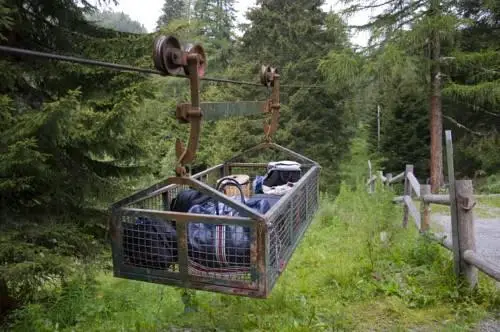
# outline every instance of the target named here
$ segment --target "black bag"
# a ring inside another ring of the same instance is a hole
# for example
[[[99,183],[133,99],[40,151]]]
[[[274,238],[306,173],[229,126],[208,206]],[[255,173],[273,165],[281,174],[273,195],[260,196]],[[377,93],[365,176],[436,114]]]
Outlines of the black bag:
[[[171,211],[187,213],[193,205],[200,205],[205,203],[211,199],[211,197],[193,189],[188,189],[180,192],[172,201],[170,207]]]
[[[299,181],[301,177],[301,171],[289,171],[273,170],[269,172],[266,178],[263,182],[263,185],[270,187],[281,186],[291,182],[291,183],[295,183]]]
[[[263,182],[263,186],[272,187],[285,185],[288,183],[295,183],[299,181],[302,175],[300,164],[290,161],[281,161],[277,162],[270,162],[268,165],[268,171]]]
[[[162,221],[143,217],[139,217],[134,224],[123,223],[123,251],[124,257],[130,264],[143,267],[158,269],[166,269],[177,262],[178,256],[176,233],[175,229],[170,223],[166,223]]]

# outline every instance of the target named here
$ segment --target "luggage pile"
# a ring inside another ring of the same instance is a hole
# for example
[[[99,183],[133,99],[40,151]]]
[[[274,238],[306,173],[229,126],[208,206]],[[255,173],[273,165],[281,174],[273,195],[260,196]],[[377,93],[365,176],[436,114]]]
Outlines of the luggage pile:
[[[190,274],[203,275],[209,273],[216,275],[229,274],[233,276],[250,273],[250,251],[251,243],[250,227],[224,224],[209,224],[201,222],[190,222],[187,224],[188,260]],[[216,189],[226,194],[231,199],[239,202],[264,215],[301,179],[301,164],[291,161],[269,162],[266,175],[256,176],[253,182],[253,188],[250,188],[249,176],[242,174],[226,176],[218,180]],[[164,269],[178,264],[176,221],[165,222],[152,218],[145,218],[141,216],[136,219],[135,223],[126,225],[124,241],[124,258],[129,264],[154,269]],[[185,189],[177,194],[170,204],[170,211],[192,214],[200,214],[237,217],[240,213],[231,207],[195,189]],[[154,247],[158,250],[147,250]]]

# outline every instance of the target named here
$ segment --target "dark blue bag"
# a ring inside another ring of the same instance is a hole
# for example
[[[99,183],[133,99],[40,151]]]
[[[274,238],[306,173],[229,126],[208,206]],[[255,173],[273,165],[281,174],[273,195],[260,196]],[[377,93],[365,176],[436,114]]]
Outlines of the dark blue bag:
[[[212,272],[237,272],[238,267],[244,269],[250,265],[250,228],[236,225],[218,225],[195,222],[188,224],[188,249],[192,265],[198,269],[204,271],[203,268],[210,268]],[[208,201],[204,204],[194,205],[188,213],[234,216],[240,215],[236,210],[220,202]],[[222,191],[225,186],[230,185],[236,186],[240,192],[240,197],[231,197],[238,201],[263,214],[267,212],[271,206],[268,201],[261,199],[256,199],[245,201],[242,189],[238,182],[230,179],[223,183],[216,189]]]

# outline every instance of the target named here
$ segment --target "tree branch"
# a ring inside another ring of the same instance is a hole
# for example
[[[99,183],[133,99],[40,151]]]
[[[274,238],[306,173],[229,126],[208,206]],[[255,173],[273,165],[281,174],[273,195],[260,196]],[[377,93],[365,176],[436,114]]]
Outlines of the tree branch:
[[[458,127],[464,129],[469,132],[475,135],[481,136],[485,136],[485,134],[483,133],[478,132],[471,130],[473,129],[468,128],[462,124],[461,124],[454,119],[448,116],[444,115],[442,116],[447,119],[453,123]]]

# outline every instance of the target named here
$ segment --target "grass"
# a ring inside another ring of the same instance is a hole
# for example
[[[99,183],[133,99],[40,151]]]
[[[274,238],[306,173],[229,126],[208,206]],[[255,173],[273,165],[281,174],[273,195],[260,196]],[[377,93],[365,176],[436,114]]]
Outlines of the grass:
[[[88,271],[77,276],[44,302],[30,305],[15,314],[10,330],[15,331],[175,331],[182,329],[189,331],[396,331],[416,330],[465,331],[500,308],[500,296],[489,279],[481,280],[481,288],[473,292],[456,288],[450,255],[438,245],[419,236],[412,226],[405,230],[400,228],[401,212],[399,207],[391,203],[391,193],[369,195],[363,190],[351,190],[344,185],[335,202],[325,196],[319,212],[269,299],[261,300],[202,292],[193,292],[199,312],[184,313],[180,289],[152,284],[113,278],[108,271]],[[388,235],[382,242],[380,232]]]

